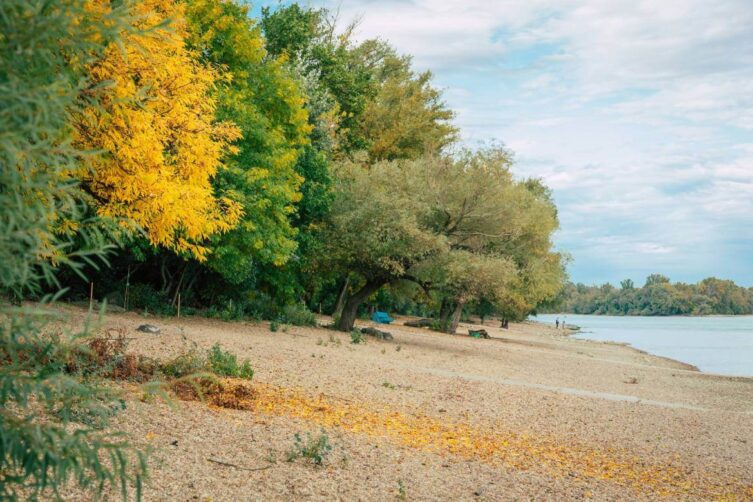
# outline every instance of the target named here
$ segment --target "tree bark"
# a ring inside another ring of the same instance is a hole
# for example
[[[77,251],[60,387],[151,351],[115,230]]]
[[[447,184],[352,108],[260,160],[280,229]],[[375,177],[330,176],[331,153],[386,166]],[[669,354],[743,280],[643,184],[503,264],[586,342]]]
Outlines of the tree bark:
[[[464,301],[458,301],[454,311],[449,325],[447,329],[447,333],[451,334],[455,334],[461,317],[464,305]]]
[[[375,280],[369,280],[359,291],[348,297],[344,304],[341,314],[335,326],[337,330],[348,332],[352,330],[357,316],[358,307],[372,294],[385,284],[385,281]]]
[[[448,330],[451,311],[451,305],[447,298],[443,298],[440,308],[440,313],[439,317],[440,325],[440,329],[444,330]]]
[[[337,319],[341,316],[344,305],[347,292],[349,285],[349,276],[346,276],[346,278],[341,289],[332,317],[335,319]]]

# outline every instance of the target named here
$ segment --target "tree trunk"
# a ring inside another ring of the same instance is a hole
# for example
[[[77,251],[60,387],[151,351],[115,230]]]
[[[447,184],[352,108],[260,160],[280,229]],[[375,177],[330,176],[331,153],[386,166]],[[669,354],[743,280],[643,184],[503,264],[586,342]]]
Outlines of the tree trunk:
[[[440,308],[440,313],[439,317],[440,325],[440,329],[444,331],[448,329],[449,325],[451,310],[451,305],[447,298],[443,298]]]
[[[186,272],[189,267],[188,261],[183,268],[183,270],[180,275],[179,280],[175,289],[172,300],[171,305],[173,308],[176,304],[177,300]]]
[[[332,316],[334,319],[338,319],[342,315],[342,311],[344,306],[348,288],[349,286],[349,277],[347,275],[340,293]]]
[[[335,326],[337,330],[348,332],[352,330],[357,316],[358,307],[372,294],[385,284],[385,281],[370,280],[358,291],[349,297],[345,302],[340,316]]]
[[[447,333],[451,334],[455,334],[461,317],[464,305],[464,301],[458,301],[452,316],[451,321],[447,329]]]

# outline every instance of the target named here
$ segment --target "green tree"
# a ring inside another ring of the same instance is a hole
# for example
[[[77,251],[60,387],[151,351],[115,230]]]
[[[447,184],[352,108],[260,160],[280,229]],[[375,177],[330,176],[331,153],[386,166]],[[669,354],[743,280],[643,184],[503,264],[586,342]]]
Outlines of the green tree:
[[[644,287],[655,285],[663,284],[667,284],[671,281],[669,278],[661,274],[652,274],[647,276]]]
[[[635,287],[634,283],[631,279],[627,278],[629,279],[625,279],[620,282],[620,285],[623,290],[633,290]]]
[[[338,165],[336,172],[336,192],[324,237],[325,247],[320,268],[333,267],[345,274],[353,274],[360,285],[348,297],[336,326],[343,331],[350,331],[353,326],[359,305],[381,287],[406,275],[411,266],[427,257],[441,252],[447,248],[446,239],[429,228],[425,222],[429,209],[419,198],[411,196],[404,183],[410,175],[404,167],[395,162],[379,162],[365,169],[363,165],[349,161]]]
[[[440,92],[431,85],[431,72],[417,73],[411,69],[411,57],[398,55],[395,50],[384,41],[371,39],[357,44],[350,39],[356,24],[347,25],[341,32],[337,32],[337,19],[324,9],[302,8],[296,3],[273,11],[267,7],[262,10],[262,25],[268,41],[267,46],[272,54],[287,54],[291,59],[298,60],[307,73],[315,73],[323,87],[327,89],[337,102],[340,114],[338,147],[341,152],[349,154],[364,150],[368,151],[372,161],[403,158],[416,158],[430,150],[439,150],[456,139],[457,129],[448,122],[455,116],[442,101]]]
[[[100,220],[88,220],[84,194],[70,177],[85,153],[72,147],[71,115],[81,103],[81,96],[98,92],[85,78],[84,66],[129,26],[128,13],[124,8],[107,11],[94,17],[83,1],[6,0],[0,4],[0,290],[17,296],[38,292],[41,284],[56,287],[56,269],[68,265],[81,274],[84,264],[93,264],[107,249],[107,237],[98,231],[102,226]],[[73,353],[81,350],[78,342],[44,335],[46,315],[39,309],[14,307],[0,301],[0,498],[6,500],[60,498],[59,490],[72,482],[100,494],[109,487],[120,488],[125,498],[129,483],[134,482],[138,499],[145,467],[143,455],[134,467],[132,452],[124,437],[89,425],[71,425],[77,413],[97,417],[114,397],[94,382],[77,380],[64,371]]]
[[[551,250],[551,234],[557,225],[556,212],[539,183],[515,182],[509,170],[509,153],[496,149],[473,153],[469,152],[453,157],[430,155],[411,161],[384,161],[366,166],[345,162],[338,172],[338,189],[327,235],[328,255],[335,258],[334,267],[355,275],[362,287],[348,297],[338,324],[339,329],[349,330],[352,326],[357,306],[383,285],[402,279],[415,281],[426,289],[443,291],[450,301],[447,306],[458,312],[458,308],[472,299],[493,298],[503,305],[528,312],[540,301],[557,295],[564,276],[560,256]]]
[[[288,260],[296,248],[296,230],[291,224],[291,216],[295,211],[295,205],[301,198],[300,188],[303,178],[296,170],[297,160],[308,143],[311,130],[305,105],[305,98],[295,77],[286,66],[286,58],[268,55],[260,28],[248,17],[248,7],[229,0],[188,0],[186,13],[191,26],[191,42],[208,63],[222,67],[231,78],[218,88],[218,119],[233,122],[242,130],[243,138],[234,144],[239,151],[226,162],[227,168],[218,173],[215,184],[218,191],[241,203],[244,213],[241,223],[228,233],[213,239],[209,266],[230,283],[239,283],[248,278],[259,265],[280,266]]]
[[[439,151],[457,139],[457,129],[450,123],[455,114],[444,105],[440,91],[431,86],[432,72],[415,73],[411,68],[411,57],[397,55],[394,49],[381,40],[371,40],[363,43],[355,50],[363,59],[366,66],[372,68],[377,90],[375,95],[367,104],[358,125],[359,134],[367,140],[370,159],[375,160],[390,160],[402,158],[414,159],[429,151]]]

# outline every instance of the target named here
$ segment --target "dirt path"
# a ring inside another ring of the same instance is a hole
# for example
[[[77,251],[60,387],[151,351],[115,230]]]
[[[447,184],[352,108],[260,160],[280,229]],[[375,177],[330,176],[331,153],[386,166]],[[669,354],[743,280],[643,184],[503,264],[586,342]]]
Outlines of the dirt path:
[[[541,326],[522,324],[503,330],[486,326],[495,341],[445,335],[398,325],[388,328],[396,338],[392,343],[370,340],[364,345],[350,345],[350,336],[318,328],[291,328],[286,332],[269,332],[267,324],[225,323],[203,319],[151,319],[163,328],[161,336],[135,333],[134,328],[145,320],[134,314],[108,315],[107,325],[123,327],[134,335],[131,350],[155,357],[170,357],[192,343],[205,348],[217,342],[254,363],[256,396],[241,410],[214,409],[202,403],[180,403],[176,408],[130,400],[128,410],[117,419],[119,426],[156,448],[146,500],[291,500],[385,500],[647,499],[753,499],[753,380],[715,377],[688,370],[686,366],[616,345],[569,339]],[[326,434],[334,448],[321,468],[301,460],[285,462],[296,433]],[[81,311],[69,310],[74,320],[82,320]]]

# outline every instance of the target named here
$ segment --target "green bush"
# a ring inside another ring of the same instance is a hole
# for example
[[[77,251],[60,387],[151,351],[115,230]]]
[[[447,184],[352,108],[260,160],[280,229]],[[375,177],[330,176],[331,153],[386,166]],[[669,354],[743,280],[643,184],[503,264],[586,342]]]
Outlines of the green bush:
[[[229,351],[223,351],[219,343],[217,343],[208,351],[206,362],[206,369],[215,374],[222,376],[235,377],[247,379],[252,379],[254,372],[250,365],[250,361],[246,360],[239,364],[236,356]]]
[[[224,302],[210,306],[206,313],[206,317],[217,318],[227,321],[237,321],[246,319],[247,315],[243,302],[235,301],[232,298]]]
[[[174,378],[178,378],[205,373],[212,373],[219,376],[235,377],[247,379],[252,379],[254,372],[248,359],[239,364],[236,355],[222,349],[218,342],[205,353],[199,352],[195,345],[189,350],[185,351],[175,358],[161,364],[160,369],[163,375]]]
[[[278,321],[296,326],[316,326],[317,322],[315,314],[310,311],[305,305],[286,305],[283,309]]]
[[[360,330],[356,329],[353,329],[350,333],[351,339],[351,343],[354,344],[360,344],[365,342],[363,335]]]
[[[176,309],[171,306],[171,299],[164,293],[156,290],[155,288],[148,284],[135,283],[130,286],[128,298],[128,307],[130,310],[145,311],[159,315],[172,315],[176,313]]]
[[[193,348],[180,354],[179,356],[160,365],[160,369],[163,374],[168,377],[179,378],[204,372],[207,366],[207,357],[201,354],[193,346]]]

